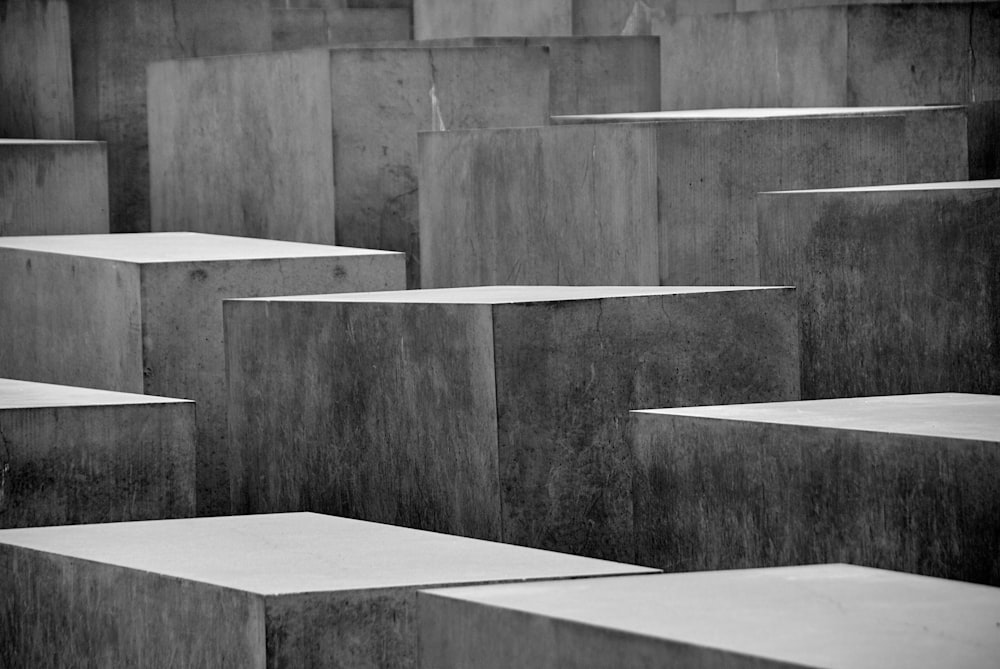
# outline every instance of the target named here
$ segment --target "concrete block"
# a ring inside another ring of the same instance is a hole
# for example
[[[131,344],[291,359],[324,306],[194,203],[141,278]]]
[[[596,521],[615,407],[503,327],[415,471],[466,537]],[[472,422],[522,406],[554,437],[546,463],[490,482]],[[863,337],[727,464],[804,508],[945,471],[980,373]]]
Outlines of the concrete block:
[[[68,0],[62,0],[6,0],[0,9],[0,101],[0,138],[71,139],[75,137]]]
[[[246,667],[416,667],[417,657],[416,591],[420,587],[647,574],[650,569],[334,517],[306,514],[276,514],[263,516],[208,518],[1,531],[0,536],[0,622],[6,632],[0,643],[8,665],[37,667],[124,666],[162,667],[181,666]]]
[[[944,666],[986,669],[995,665],[1000,649],[995,624],[1000,612],[1000,592],[995,588],[846,565],[816,565],[786,568],[590,579],[579,581],[421,591],[417,598],[421,655],[419,665],[425,669],[532,667],[540,669],[617,667],[633,669],[648,667],[724,667],[728,669],[874,667],[899,666],[928,669]]]
[[[78,138],[106,140],[109,144],[109,172],[111,187],[111,228],[113,232],[146,232],[150,230],[148,131],[147,121],[146,66],[158,60],[247,52],[268,51],[271,47],[271,27],[268,0],[81,0],[74,0],[70,16],[75,106],[75,127]],[[221,99],[214,91],[210,98]]]
[[[632,413],[637,561],[678,571],[776,566],[835,561],[996,585],[1000,583],[1000,485],[1000,396],[957,394],[925,394],[638,411]]]
[[[188,517],[195,513],[195,403],[173,399],[5,379],[0,379],[0,528]]]
[[[0,140],[0,236],[96,233],[109,233],[108,189],[106,147],[102,142],[85,142],[33,140]]]
[[[303,8],[272,8],[273,48],[282,50],[389,40],[408,40],[411,36],[411,11],[406,9],[325,9]]]
[[[367,250],[187,233],[148,233],[133,235],[90,235],[0,238],[0,376],[190,399],[198,402],[198,512],[228,512],[225,380],[221,299],[232,297],[393,289],[403,287],[402,255]]]
[[[414,0],[414,35],[416,39],[491,36],[568,36],[573,34],[573,0],[512,0],[504,2],[495,2],[491,0],[468,0],[459,4],[448,0]]]
[[[244,512],[312,510],[594,556],[632,558],[631,490],[625,422],[630,406],[741,402],[741,398],[798,399],[797,321],[790,289],[547,287],[475,288],[226,301],[225,308],[234,508]]]
[[[952,391],[1000,394],[1000,355],[994,338],[1000,301],[1000,181],[988,181],[760,194],[757,202],[762,282],[796,286],[802,317],[802,392],[807,399],[862,395]]]

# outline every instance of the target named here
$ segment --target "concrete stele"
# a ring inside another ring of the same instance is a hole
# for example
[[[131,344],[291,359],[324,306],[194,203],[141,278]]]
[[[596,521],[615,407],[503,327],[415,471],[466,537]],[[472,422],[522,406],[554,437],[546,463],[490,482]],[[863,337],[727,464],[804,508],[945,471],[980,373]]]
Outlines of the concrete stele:
[[[995,559],[1000,547],[1000,498],[996,475],[1000,472],[1000,396],[963,394],[928,394],[632,411],[637,558],[641,563],[687,570],[762,567],[836,561],[995,585],[1000,584],[1000,566]]]
[[[888,665],[930,669],[942,666],[985,669],[995,666],[1000,647],[996,625],[1000,617],[1000,589],[839,564],[785,568],[673,574],[566,582],[460,588],[418,593],[421,657],[423,669],[530,667],[545,669],[570,666],[585,669],[613,666],[631,669],[654,666],[724,667],[734,669],[794,667],[813,669],[879,669]]]
[[[68,667],[90,662],[127,666],[237,666],[262,669],[266,666],[370,666],[415,667],[417,654],[415,608],[416,588],[482,583],[647,574],[651,569],[328,516],[301,513],[0,531],[0,620],[12,634],[0,641],[0,646],[23,666]]]
[[[283,6],[271,8],[273,46],[274,50],[286,50],[393,40],[407,40],[411,37],[412,10],[397,8],[341,8],[335,9],[313,8],[288,8]]]
[[[0,527],[4,528],[186,517],[195,513],[195,406],[191,401],[5,379],[0,379]]]
[[[458,3],[447,0],[414,0],[414,35],[416,39],[428,39],[487,36],[567,36],[573,34],[573,0],[510,0],[506,2],[495,2],[491,0],[469,0]]]
[[[147,233],[126,235],[80,235],[0,238],[0,343],[0,375],[39,381],[187,398],[197,401],[199,430],[198,489],[200,512],[227,512],[226,433],[222,309],[223,298],[339,291],[398,289],[403,287],[403,255],[362,249],[188,233]]]

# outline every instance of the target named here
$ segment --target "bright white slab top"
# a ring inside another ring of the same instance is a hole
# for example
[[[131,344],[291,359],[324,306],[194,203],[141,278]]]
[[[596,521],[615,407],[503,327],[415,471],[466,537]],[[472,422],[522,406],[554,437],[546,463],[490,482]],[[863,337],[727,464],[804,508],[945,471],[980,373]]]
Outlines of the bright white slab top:
[[[764,191],[768,193],[826,193],[849,192],[915,191],[942,190],[975,190],[980,189],[984,190],[1000,188],[1000,179],[981,180],[948,182],[938,182],[918,184],[899,184],[875,186],[849,187],[818,189],[806,189],[783,191]]]
[[[187,400],[86,388],[0,378],[0,410],[11,409],[86,406],[136,405],[187,402]]]
[[[830,116],[882,115],[935,110],[958,109],[963,107],[955,105],[942,106],[891,106],[869,107],[798,107],[776,108],[737,108],[663,111],[554,116],[555,119],[569,121],[638,122],[647,122],[681,120],[728,120]]]

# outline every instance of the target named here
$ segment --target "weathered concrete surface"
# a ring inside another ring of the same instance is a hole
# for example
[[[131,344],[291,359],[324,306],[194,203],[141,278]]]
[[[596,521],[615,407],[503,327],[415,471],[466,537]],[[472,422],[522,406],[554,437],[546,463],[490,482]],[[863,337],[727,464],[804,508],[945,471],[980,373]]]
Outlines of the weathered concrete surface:
[[[195,403],[165,398],[4,379],[0,379],[0,527],[4,528],[186,517],[195,513]]]
[[[314,8],[271,8],[273,48],[283,50],[389,40],[410,40],[412,29],[411,10],[392,8],[331,9]]]
[[[69,12],[67,0],[6,0],[0,7],[0,101],[0,138],[71,139],[75,137],[69,29]]]
[[[957,391],[1000,394],[1000,354],[995,337],[1000,305],[1000,180],[978,182],[759,194],[757,208],[761,257],[760,283],[796,285],[802,318],[802,393],[808,399],[922,392]]]
[[[279,666],[415,667],[417,659],[416,590],[422,587],[640,574],[652,571],[632,566],[314,514],[283,514],[263,516],[215,518],[0,531],[0,623],[8,633],[0,637],[0,660],[7,666],[58,667],[99,666],[224,666],[261,668]]]
[[[378,251],[188,233],[147,233],[143,235],[103,235],[0,238],[0,376],[192,399],[198,402],[198,513],[228,513],[225,376],[221,302],[223,298],[347,291],[397,289],[404,287],[402,256]]]
[[[109,233],[108,189],[106,148],[103,143],[35,140],[0,140],[0,236],[99,233]]]
[[[234,505],[241,512],[313,510],[595,556],[632,558],[631,488],[624,412],[634,406],[741,402],[743,397],[798,399],[797,320],[790,289],[547,287],[514,286],[226,301],[225,308]]]
[[[942,666],[986,669],[996,665],[1000,644],[995,625],[1000,613],[1000,591],[994,588],[845,565],[818,565],[790,568],[659,575],[547,583],[421,591],[417,598],[422,667],[426,669],[532,667],[540,669],[618,667],[633,669],[649,667],[695,667],[736,669],[833,668],[876,669],[889,666],[935,669]]]
[[[1000,584],[1000,483],[1000,398],[986,395],[926,394],[632,412],[632,442],[635,459],[635,519],[638,562],[679,571],[774,566],[836,561],[995,585]]]
[[[654,128],[635,125],[612,126],[577,126],[421,134],[420,208],[421,284],[424,288],[506,284],[613,285],[659,285],[659,234],[656,182],[656,141]]]
[[[109,142],[109,171],[111,187],[111,228],[113,232],[145,232],[150,230],[148,131],[147,121],[146,66],[156,60],[234,53],[268,51],[271,47],[271,27],[268,0],[145,0],[73,0],[70,14],[76,134],[78,139],[100,139]]]
[[[568,36],[573,34],[573,0],[509,0],[501,3],[490,0],[468,0],[458,3],[448,0],[414,0],[414,35],[416,39],[491,36]]]

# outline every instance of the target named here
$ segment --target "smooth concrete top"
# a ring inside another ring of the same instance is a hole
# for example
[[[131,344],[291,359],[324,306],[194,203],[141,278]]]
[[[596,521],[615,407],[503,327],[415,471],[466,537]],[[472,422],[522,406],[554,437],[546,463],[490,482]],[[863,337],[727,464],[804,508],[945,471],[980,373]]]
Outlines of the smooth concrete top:
[[[816,189],[807,189],[780,191],[762,191],[768,193],[812,193],[867,192],[906,191],[955,190],[987,190],[1000,188],[1000,179],[925,183],[915,184],[904,184]]]
[[[558,553],[312,513],[293,513],[19,529],[0,531],[0,544],[7,544],[267,595],[405,587],[603,575],[652,573],[656,570]]]
[[[0,411],[7,409],[128,405],[137,405],[171,403],[194,403],[189,400],[169,398],[137,394],[34,382],[0,378]]]
[[[973,440],[1000,443],[1000,396],[951,393],[834,399],[661,409],[635,411],[631,413],[695,417],[736,421],[785,424],[812,427]]]
[[[516,285],[512,286],[485,286],[397,291],[288,296],[238,299],[226,301],[269,301],[329,302],[477,304],[505,304],[632,297],[759,290],[787,289],[783,287],[724,286],[720,287],[691,286],[679,287],[649,286],[537,286]]]
[[[774,108],[734,108],[597,114],[554,116],[555,120],[568,123],[620,122],[645,122],[691,120],[733,120],[814,117],[897,114],[910,112],[953,109],[961,109],[960,105],[939,106],[893,106],[871,107],[796,107]]]
[[[183,232],[159,232],[153,233],[31,236],[23,237],[0,237],[0,248],[12,248],[46,253],[86,257],[141,264],[179,262],[243,260],[387,255],[395,252],[254,238]]]
[[[39,145],[97,145],[106,144],[102,141],[86,140],[63,140],[59,139],[55,140],[37,139],[10,139],[0,138],[0,145],[26,145],[30,146]]]
[[[846,565],[812,566],[660,575],[452,589],[433,592],[430,596],[469,601],[648,637],[825,669],[855,669],[969,667],[995,668],[1000,660],[1000,589],[984,586]]]

